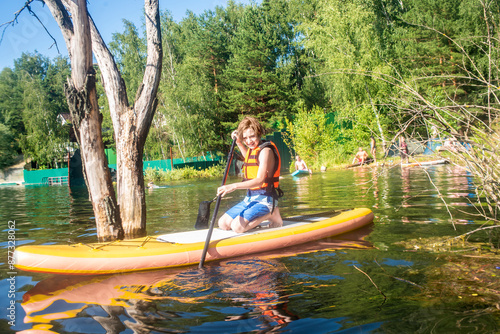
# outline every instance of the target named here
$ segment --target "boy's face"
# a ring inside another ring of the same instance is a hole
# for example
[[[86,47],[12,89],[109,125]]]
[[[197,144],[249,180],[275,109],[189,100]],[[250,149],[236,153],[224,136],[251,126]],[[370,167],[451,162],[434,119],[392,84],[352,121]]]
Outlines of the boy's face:
[[[258,145],[260,143],[260,139],[256,134],[254,130],[249,128],[243,131],[243,136],[242,138],[245,145],[251,149],[255,149]]]

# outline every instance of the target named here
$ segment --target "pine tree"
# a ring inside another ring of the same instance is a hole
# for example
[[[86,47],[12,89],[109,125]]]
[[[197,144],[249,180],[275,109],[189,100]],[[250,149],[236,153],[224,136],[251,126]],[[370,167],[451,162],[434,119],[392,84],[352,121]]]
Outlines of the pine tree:
[[[261,8],[254,5],[246,7],[237,28],[231,47],[232,55],[224,74],[224,82],[227,88],[224,94],[224,102],[227,114],[222,119],[222,124],[226,126],[228,132],[235,127],[239,117],[245,115],[252,115],[263,121],[267,121],[272,117],[286,109],[287,103],[285,90],[276,71],[278,60],[281,55],[279,47],[281,38],[277,24],[270,19]]]

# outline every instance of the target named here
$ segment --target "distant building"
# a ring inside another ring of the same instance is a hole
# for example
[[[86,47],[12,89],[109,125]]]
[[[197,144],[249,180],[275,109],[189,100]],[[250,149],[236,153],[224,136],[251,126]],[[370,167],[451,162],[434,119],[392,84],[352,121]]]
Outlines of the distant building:
[[[57,117],[58,122],[62,125],[71,124],[72,122],[71,116],[70,113],[60,113]]]
[[[72,123],[72,118],[70,113],[60,113],[57,117],[57,121],[63,126],[67,124],[70,126],[71,126],[69,133],[69,139],[70,143],[77,143],[77,140]],[[70,145],[73,146],[75,145]]]

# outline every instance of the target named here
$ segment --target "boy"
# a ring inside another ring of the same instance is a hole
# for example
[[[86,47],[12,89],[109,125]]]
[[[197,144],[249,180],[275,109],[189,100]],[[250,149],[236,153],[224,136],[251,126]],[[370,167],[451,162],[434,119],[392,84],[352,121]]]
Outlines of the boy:
[[[237,130],[232,134],[232,138],[236,138],[236,143],[245,158],[244,171],[244,181],[218,187],[217,194],[223,196],[237,189],[247,189],[247,194],[243,201],[229,209],[218,221],[219,228],[226,230],[232,230],[238,233],[243,233],[257,226],[266,219],[270,221],[269,227],[280,227],[283,223],[277,204],[278,193],[282,193],[279,187],[279,179],[281,162],[279,153],[274,143],[263,141],[261,138],[264,133],[264,129],[257,119],[251,117],[247,117],[240,122]]]

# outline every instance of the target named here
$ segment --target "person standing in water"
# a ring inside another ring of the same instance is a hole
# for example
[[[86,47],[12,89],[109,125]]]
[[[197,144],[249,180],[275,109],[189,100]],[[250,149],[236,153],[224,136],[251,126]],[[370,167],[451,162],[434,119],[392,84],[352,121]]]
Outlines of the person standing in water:
[[[236,144],[245,158],[244,167],[244,181],[218,187],[217,194],[223,196],[238,189],[246,189],[247,193],[244,200],[232,207],[220,217],[218,224],[220,229],[227,230],[232,230],[238,233],[242,233],[254,228],[264,221],[269,220],[269,227],[281,227],[283,223],[278,206],[278,198],[282,196],[282,192],[279,186],[279,180],[281,164],[281,159],[276,145],[270,141],[265,141],[261,138],[264,134],[264,128],[255,117],[245,117],[239,124],[238,129],[232,133],[232,138],[236,140]]]

